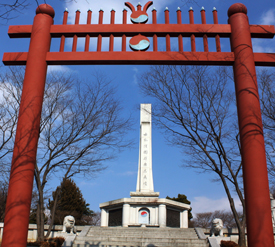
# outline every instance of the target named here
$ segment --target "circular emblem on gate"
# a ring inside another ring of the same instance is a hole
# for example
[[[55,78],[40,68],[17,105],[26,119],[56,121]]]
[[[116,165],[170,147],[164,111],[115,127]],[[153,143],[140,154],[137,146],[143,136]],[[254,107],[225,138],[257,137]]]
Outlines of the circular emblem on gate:
[[[146,217],[148,213],[146,211],[142,211],[141,214],[142,217]]]
[[[135,51],[144,51],[148,49],[150,45],[150,42],[148,38],[144,36],[139,34],[139,35],[132,37],[129,42],[130,48]]]
[[[148,18],[148,17],[149,16],[142,14],[137,17],[133,16],[133,13],[130,18],[133,23],[143,23],[147,22]]]

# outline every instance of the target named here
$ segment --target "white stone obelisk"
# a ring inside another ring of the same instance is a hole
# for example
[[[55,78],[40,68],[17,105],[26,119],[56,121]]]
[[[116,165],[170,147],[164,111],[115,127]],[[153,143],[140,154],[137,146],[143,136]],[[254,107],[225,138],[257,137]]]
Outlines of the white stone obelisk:
[[[136,192],[130,192],[131,197],[158,197],[159,193],[154,191],[153,179],[152,168],[152,137],[151,104],[141,104],[140,115],[140,138],[139,155],[139,159],[138,172],[137,181]]]

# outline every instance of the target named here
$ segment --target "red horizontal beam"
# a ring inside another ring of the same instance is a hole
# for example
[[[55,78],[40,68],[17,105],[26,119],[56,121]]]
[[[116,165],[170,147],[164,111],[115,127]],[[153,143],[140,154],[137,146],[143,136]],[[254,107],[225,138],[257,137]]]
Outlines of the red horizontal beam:
[[[111,64],[115,65],[118,64],[143,64],[145,65],[158,64],[193,65],[233,65],[234,61],[234,54],[231,52],[49,52],[47,55],[47,61],[48,65],[70,65],[93,64]],[[6,65],[25,65],[27,58],[27,52],[16,52],[12,53],[4,53],[3,58],[3,63]],[[275,66],[275,53],[254,53],[255,66]]]
[[[194,64],[217,65],[232,65],[234,58],[233,53],[229,52],[218,52],[220,53],[212,52],[181,52],[183,53],[175,52],[49,52],[47,55],[47,65],[69,65],[92,64],[185,64],[190,63]],[[4,65],[22,65],[26,64],[27,56],[27,52],[21,52],[19,53],[16,52],[12,53],[4,53],[3,60]]]
[[[233,53],[229,52],[220,53],[214,52],[171,52],[96,52],[92,53],[86,52],[80,53],[64,52],[62,55],[58,52],[52,52],[47,54],[47,63],[50,65],[55,65],[59,64],[63,65],[76,64],[139,64],[149,65],[154,64],[172,64],[179,65],[183,64],[202,65],[231,65],[234,59]]]
[[[97,25],[90,25],[53,25],[51,28],[51,33],[53,37],[60,37],[61,33],[68,37],[71,37],[75,34],[80,37],[84,37],[88,34],[92,37],[97,37],[99,33],[103,36],[108,37],[112,34],[117,37],[121,37],[124,33],[127,36],[134,36],[140,33],[141,34],[146,36],[151,37],[155,34],[159,37],[164,37],[168,34],[172,37],[178,37],[179,33],[184,37],[190,37],[192,33],[197,36],[201,36],[205,33],[210,36],[214,37],[217,33],[221,36],[225,37],[229,37],[231,32],[230,25],[198,24],[139,24],[141,25],[126,24],[122,25],[114,24],[113,25],[109,24]]]
[[[97,37],[100,33],[103,37],[107,37],[111,34],[117,37],[121,37],[124,33],[128,36],[133,36],[140,33],[149,37],[155,34],[160,37],[164,37],[168,34],[172,37],[176,37],[180,34],[184,37],[188,37],[193,34],[198,37],[201,37],[205,34],[210,37],[214,37],[218,34],[221,37],[230,37],[231,27],[229,24],[136,24],[138,25],[130,24],[84,24],[82,25],[52,25],[51,32],[52,37],[61,37],[61,35],[65,35],[67,37],[73,37],[75,34],[79,37],[84,37],[88,34],[92,37]],[[273,38],[275,31],[273,25],[250,25],[250,29],[252,38]],[[12,38],[26,38],[31,36],[32,25],[23,25],[19,26],[10,26],[8,32],[9,36]]]
[[[275,53],[254,53],[254,57],[255,65],[258,66],[275,66]]]
[[[11,25],[8,30],[8,34],[10,38],[30,38],[32,30],[32,25]]]
[[[274,25],[250,25],[250,29],[251,37],[254,38],[273,38],[275,34],[275,30]]]
[[[4,53],[3,56],[2,63],[3,61],[4,65],[26,65],[27,58],[28,54],[28,52],[11,52],[7,53]]]

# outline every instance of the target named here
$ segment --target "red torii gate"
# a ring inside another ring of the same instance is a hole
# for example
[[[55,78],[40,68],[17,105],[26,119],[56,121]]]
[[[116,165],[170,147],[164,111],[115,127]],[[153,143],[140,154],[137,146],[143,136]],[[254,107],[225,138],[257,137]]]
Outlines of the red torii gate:
[[[111,10],[111,19],[110,24],[103,24],[103,11],[99,11],[99,24],[91,24],[91,10],[87,15],[87,24],[81,25],[79,21],[80,12],[76,11],[75,25],[67,25],[68,11],[64,12],[63,25],[53,25],[54,11],[52,7],[46,4],[40,5],[37,9],[33,25],[15,26],[10,26],[8,33],[11,38],[17,38],[30,37],[29,52],[4,53],[3,59],[4,65],[27,65],[25,75],[13,155],[6,210],[5,224],[3,238],[2,247],[25,247],[28,230],[28,224],[37,147],[47,65],[92,64],[165,64],[188,65],[233,65],[234,73],[242,154],[245,200],[246,204],[248,243],[249,247],[267,247],[274,246],[274,242],[265,151],[260,107],[255,66],[275,66],[275,53],[253,53],[251,38],[273,38],[275,33],[274,26],[262,25],[249,25],[246,7],[241,3],[234,4],[228,9],[229,24],[218,24],[217,11],[213,10],[214,24],[206,24],[205,11],[201,11],[202,24],[194,24],[193,11],[189,11],[190,24],[182,24],[180,10],[177,11],[177,24],[169,24],[169,11],[165,9],[165,24],[157,24],[156,10],[152,11],[152,24],[144,24],[148,18],[146,11],[153,2],[149,1],[142,9],[139,4],[136,11],[132,4],[124,3],[132,10],[131,21],[137,25],[127,24],[127,12],[123,9],[123,24],[114,24],[115,11]],[[220,37],[230,37],[232,52],[221,52]],[[59,52],[50,52],[50,45],[52,37],[61,39]],[[161,52],[157,50],[157,37],[166,37],[166,51]],[[64,52],[65,37],[73,37],[72,52]],[[191,52],[184,52],[182,37],[191,37]],[[204,52],[196,52],[195,37],[203,37]],[[85,49],[81,52],[76,51],[77,37],[85,37]],[[90,37],[98,37],[97,51],[89,52],[89,45]],[[208,47],[208,37],[216,37],[216,52],[209,52]],[[122,41],[122,49],[118,52],[113,51],[114,37],[120,37]],[[102,37],[109,37],[109,52],[101,52]],[[170,37],[178,37],[178,52],[171,51],[170,44]],[[132,37],[130,44],[135,52],[126,51],[126,37]],[[153,37],[153,51],[144,52],[148,47],[148,37]]]

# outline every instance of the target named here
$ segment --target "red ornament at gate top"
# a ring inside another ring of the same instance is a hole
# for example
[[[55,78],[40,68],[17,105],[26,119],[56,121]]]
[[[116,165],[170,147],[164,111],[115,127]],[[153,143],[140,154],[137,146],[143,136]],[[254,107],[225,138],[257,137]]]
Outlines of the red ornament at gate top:
[[[148,1],[143,8],[143,10],[141,10],[141,5],[139,2],[137,6],[137,11],[135,8],[130,2],[125,2],[125,5],[131,9],[132,13],[130,17],[132,23],[137,24],[143,24],[147,22],[148,20],[148,14],[146,13],[148,9],[153,3],[153,1]]]

